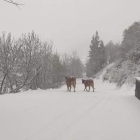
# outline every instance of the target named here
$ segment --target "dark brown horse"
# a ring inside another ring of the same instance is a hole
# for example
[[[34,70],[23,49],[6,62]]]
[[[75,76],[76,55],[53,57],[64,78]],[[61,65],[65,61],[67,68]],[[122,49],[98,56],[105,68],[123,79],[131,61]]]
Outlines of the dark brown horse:
[[[91,79],[83,80],[82,78],[82,84],[86,85],[85,86],[84,92],[86,89],[86,91],[90,91],[90,85],[93,89],[93,93],[94,91],[94,81]],[[87,90],[87,85],[89,88],[89,90]]]
[[[70,76],[72,77],[69,76],[65,77],[66,79],[67,91],[71,91],[71,86],[75,87],[74,88],[74,92],[75,92],[76,84],[76,78],[72,76]]]

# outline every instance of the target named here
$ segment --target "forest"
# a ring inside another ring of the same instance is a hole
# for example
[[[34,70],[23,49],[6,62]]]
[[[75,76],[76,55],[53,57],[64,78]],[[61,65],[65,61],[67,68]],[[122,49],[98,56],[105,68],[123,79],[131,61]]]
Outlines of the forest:
[[[73,50],[72,54],[65,54],[61,55],[57,52],[53,51],[53,42],[43,42],[35,32],[33,31],[27,34],[23,34],[17,39],[12,37],[11,33],[7,34],[3,32],[0,38],[0,94],[9,93],[14,93],[18,92],[22,90],[26,90],[30,89],[35,90],[39,88],[41,89],[58,88],[65,82],[65,76],[70,76],[68,75],[74,76],[77,78],[82,78],[84,72],[87,75],[85,76],[94,78],[97,73],[101,70],[107,65],[111,63],[115,62],[117,69],[123,67],[120,65],[128,59],[131,63],[127,64],[132,68],[132,63],[138,65],[140,61],[140,22],[134,22],[131,26],[124,30],[123,35],[123,39],[121,43],[113,43],[113,41],[109,41],[105,46],[103,41],[99,37],[98,30],[93,36],[91,40],[91,45],[85,47],[89,48],[89,54],[87,58],[86,64],[83,64],[77,52]],[[116,83],[122,79],[116,79],[114,78],[114,73],[111,77],[107,72],[104,78]],[[124,71],[121,74],[119,73],[120,77],[128,76]],[[123,80],[122,84],[125,82]],[[111,79],[115,79],[116,80],[111,80]],[[118,75],[115,76],[118,77]]]

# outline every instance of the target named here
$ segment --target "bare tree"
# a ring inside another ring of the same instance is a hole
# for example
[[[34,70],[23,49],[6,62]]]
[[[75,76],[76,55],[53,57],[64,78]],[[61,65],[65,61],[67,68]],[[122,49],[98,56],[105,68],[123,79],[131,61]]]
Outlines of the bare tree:
[[[49,42],[42,42],[37,35],[33,31],[32,33],[24,34],[18,39],[16,40],[13,38],[12,40],[11,34],[6,35],[4,32],[0,38],[0,94],[9,93],[14,93],[18,92],[22,90],[26,90],[30,89],[35,90],[39,88],[42,89],[55,88],[59,88],[64,80],[65,80],[65,75],[68,74],[75,75],[79,78],[79,72],[81,75],[82,71],[80,71],[80,70],[82,66],[81,62],[79,58],[76,54],[71,56],[66,57],[66,55],[64,60],[61,59],[59,54],[57,53],[53,53],[52,47],[53,44]]]
[[[34,54],[34,50],[38,47],[39,47],[40,43],[37,37],[35,37],[34,33],[29,34],[28,36],[24,35],[23,36],[22,38],[16,41],[12,40],[11,38],[11,34],[9,34],[6,38],[5,33],[3,33],[3,35],[0,39],[0,76],[1,82],[0,88],[0,92],[1,94],[6,92],[7,90],[11,90],[7,92],[17,92],[21,89],[27,85],[31,83],[31,82],[37,74],[42,68],[40,64],[35,62]]]

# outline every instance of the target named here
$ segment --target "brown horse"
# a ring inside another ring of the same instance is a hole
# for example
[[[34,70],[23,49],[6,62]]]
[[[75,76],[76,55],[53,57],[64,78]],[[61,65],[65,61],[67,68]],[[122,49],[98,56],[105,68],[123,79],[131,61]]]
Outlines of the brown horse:
[[[89,88],[89,92],[90,90],[90,85],[93,89],[93,93],[94,91],[94,81],[92,79],[84,80],[82,78],[82,84],[86,85],[85,86],[84,92],[86,90],[87,92],[87,85]]]
[[[66,78],[67,91],[71,91],[71,86],[75,87],[74,88],[74,92],[75,92],[76,84],[76,78],[72,76],[73,77],[68,76],[64,78]]]

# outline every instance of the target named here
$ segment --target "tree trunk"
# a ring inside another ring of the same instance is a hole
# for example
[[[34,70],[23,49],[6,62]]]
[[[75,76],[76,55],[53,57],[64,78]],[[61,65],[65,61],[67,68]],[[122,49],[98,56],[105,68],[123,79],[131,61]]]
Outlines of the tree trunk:
[[[4,82],[6,78],[7,74],[6,72],[5,74],[2,81],[0,89],[0,94],[4,94],[2,92]]]

